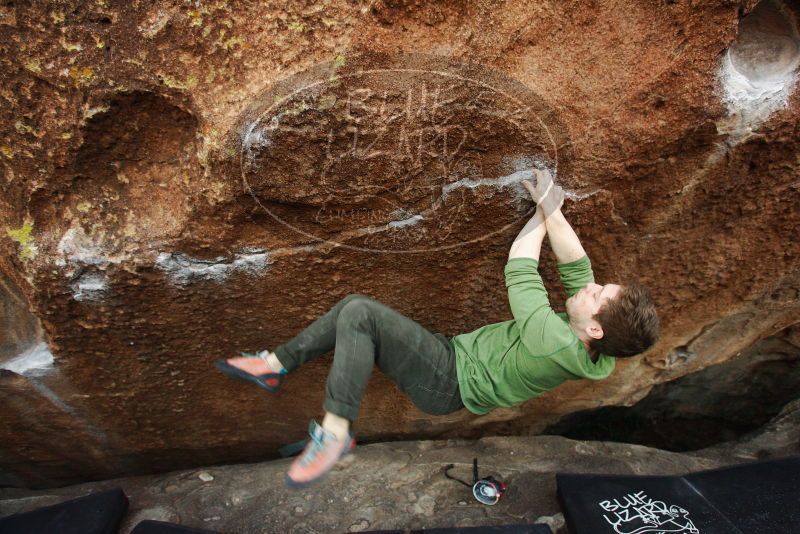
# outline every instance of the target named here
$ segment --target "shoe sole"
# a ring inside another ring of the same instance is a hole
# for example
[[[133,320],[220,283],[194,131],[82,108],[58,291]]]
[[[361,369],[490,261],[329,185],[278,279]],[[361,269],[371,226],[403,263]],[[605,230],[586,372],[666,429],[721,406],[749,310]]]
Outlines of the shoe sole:
[[[252,383],[269,392],[270,393],[276,394],[280,391],[280,386],[276,387],[271,387],[264,383],[256,376],[230,365],[224,360],[216,360],[214,364],[217,369],[228,376],[233,378]]]

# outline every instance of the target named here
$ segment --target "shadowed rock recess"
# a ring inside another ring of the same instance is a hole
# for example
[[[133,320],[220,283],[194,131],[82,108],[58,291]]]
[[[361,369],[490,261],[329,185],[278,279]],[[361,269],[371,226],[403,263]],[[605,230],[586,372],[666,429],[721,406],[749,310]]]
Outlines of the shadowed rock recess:
[[[600,283],[637,279],[652,289],[662,320],[663,336],[644,356],[621,362],[607,381],[570,383],[529,402],[478,418],[465,411],[436,419],[420,412],[377,371],[368,388],[356,430],[360,442],[537,434],[576,412],[633,405],[643,399],[667,399],[673,380],[677,391],[703,391],[714,382],[737,388],[751,376],[738,353],[777,354],[767,344],[793,338],[800,313],[800,134],[798,3],[773,0],[726,2],[599,1],[585,6],[513,2],[333,2],[304,4],[123,2],[19,2],[0,5],[0,300],[0,485],[49,487],[105,478],[276,457],[278,447],[303,437],[308,419],[320,415],[329,356],[290,375],[280,396],[269,397],[213,371],[212,360],[238,351],[276,347],[351,292],[372,295],[436,332],[452,335],[511,318],[502,272],[510,245],[534,207],[521,184],[535,166],[552,168],[569,195],[564,210],[582,240]],[[751,429],[773,415],[790,395],[768,397],[747,426],[710,425],[716,442]],[[760,359],[747,360],[770,375],[768,390],[790,391],[796,379],[788,359]],[[556,309],[564,308],[553,255],[544,249],[541,269]],[[725,421],[728,400],[707,394],[704,417]],[[698,413],[689,396],[684,397],[682,413]],[[666,444],[658,446],[693,449],[708,443]],[[658,414],[671,405],[664,400],[651,407]]]
[[[754,431],[766,423],[788,403],[800,397],[800,325],[795,325],[775,335],[763,339],[730,360],[667,383],[655,386],[645,398],[632,407],[609,407],[572,414],[545,430],[545,434],[558,434],[574,439],[631,442],[674,451],[694,450],[720,443]]]

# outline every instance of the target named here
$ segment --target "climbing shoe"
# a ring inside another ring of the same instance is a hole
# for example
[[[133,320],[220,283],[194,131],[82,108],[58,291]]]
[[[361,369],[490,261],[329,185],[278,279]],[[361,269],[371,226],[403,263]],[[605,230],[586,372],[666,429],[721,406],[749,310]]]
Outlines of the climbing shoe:
[[[276,393],[280,388],[283,379],[286,373],[285,369],[278,373],[267,373],[259,375],[252,374],[229,364],[226,360],[221,359],[214,362],[217,369],[231,377],[250,382],[255,384],[271,393]],[[248,357],[262,358],[261,354],[246,353],[242,351],[241,356]]]
[[[303,451],[293,463],[286,476],[286,484],[292,488],[303,488],[323,478],[340,459],[352,451],[355,446],[355,441],[351,433],[345,440],[340,440],[332,433],[324,429],[312,419],[309,425],[310,440]]]

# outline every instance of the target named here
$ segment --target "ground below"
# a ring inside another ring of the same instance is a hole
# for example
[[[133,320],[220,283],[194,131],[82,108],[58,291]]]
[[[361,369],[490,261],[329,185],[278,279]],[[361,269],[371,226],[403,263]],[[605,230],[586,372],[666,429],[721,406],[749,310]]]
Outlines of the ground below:
[[[563,517],[556,499],[555,473],[566,472],[649,475],[675,474],[800,453],[800,401],[792,402],[763,429],[742,439],[691,453],[675,453],[642,446],[618,443],[576,441],[557,436],[496,437],[473,440],[398,442],[361,446],[316,487],[300,491],[286,489],[283,479],[290,460],[234,465],[174,472],[168,474],[119,479],[42,491],[0,489],[0,516],[35,508],[115,486],[122,487],[130,499],[130,510],[121,532],[128,533],[140,520],[155,519],[228,533],[290,532],[355,532],[368,530],[497,525],[530,522],[545,522],[558,534],[565,533]],[[478,457],[482,476],[492,474],[509,484],[508,491],[497,505],[490,507],[476,503],[467,488],[444,477],[442,468],[449,463],[457,464],[451,474],[469,480],[472,457]]]

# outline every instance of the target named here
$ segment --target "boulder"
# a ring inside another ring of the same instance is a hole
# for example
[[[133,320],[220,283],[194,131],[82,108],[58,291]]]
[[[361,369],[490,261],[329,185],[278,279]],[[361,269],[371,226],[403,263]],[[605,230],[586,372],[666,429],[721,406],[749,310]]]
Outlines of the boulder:
[[[281,445],[302,438],[307,420],[320,414],[329,357],[315,362],[293,375],[278,398],[231,381],[213,370],[212,360],[244,350],[275,348],[349,293],[368,294],[448,337],[511,318],[502,273],[509,246],[533,209],[520,183],[536,167],[549,167],[569,193],[564,210],[585,245],[600,283],[637,279],[653,290],[664,327],[660,342],[643,356],[619,363],[612,377],[599,383],[572,382],[524,404],[477,418],[466,411],[436,419],[419,412],[386,378],[376,373],[368,388],[357,430],[364,442],[535,433],[575,410],[634,403],[656,385],[725,361],[800,317],[798,137],[800,106],[793,82],[800,57],[797,4],[772,0],[653,2],[567,4],[378,2],[363,5],[340,1],[274,6],[217,1],[181,4],[156,2],[15,3],[0,7],[2,101],[0,109],[0,287],[4,324],[0,340],[0,483],[38,487],[203,465],[273,458]],[[551,252],[543,250],[542,270],[556,310],[564,307]]]

